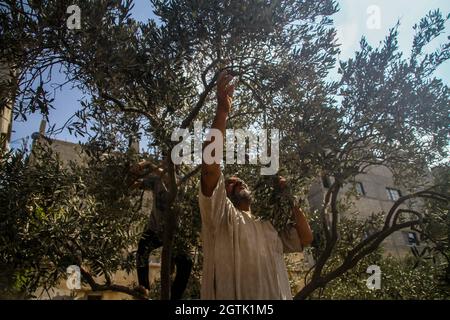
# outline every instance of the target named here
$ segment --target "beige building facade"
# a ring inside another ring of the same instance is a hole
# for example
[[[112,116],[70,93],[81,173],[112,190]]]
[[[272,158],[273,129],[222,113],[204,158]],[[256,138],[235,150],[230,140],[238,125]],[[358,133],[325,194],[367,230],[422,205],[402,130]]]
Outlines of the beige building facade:
[[[360,174],[356,176],[353,183],[345,184],[340,194],[341,197],[350,191],[356,192],[357,196],[352,199],[352,205],[346,214],[354,214],[361,219],[367,219],[372,214],[382,213],[387,214],[398,198],[409,193],[404,187],[396,184],[393,174],[386,166],[374,166],[369,167],[366,174]],[[412,253],[411,249],[415,246],[420,248],[419,234],[409,229],[405,229],[394,233],[382,243],[385,254],[400,258]],[[330,179],[326,178],[324,179],[319,179],[311,186],[308,199],[311,210],[319,209],[323,201],[324,197],[332,183]]]
[[[6,64],[0,62],[0,148],[9,148],[9,143],[11,139],[12,128],[13,106],[13,94],[8,88],[7,83],[11,78],[10,71]]]

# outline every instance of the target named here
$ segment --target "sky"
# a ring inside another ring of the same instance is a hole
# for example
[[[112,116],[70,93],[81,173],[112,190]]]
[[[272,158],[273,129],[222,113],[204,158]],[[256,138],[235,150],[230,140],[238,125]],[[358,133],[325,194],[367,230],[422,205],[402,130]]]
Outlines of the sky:
[[[354,52],[359,48],[359,41],[363,35],[371,45],[376,47],[385,37],[390,29],[399,21],[399,48],[408,57],[411,48],[414,32],[412,27],[432,9],[440,9],[444,15],[450,13],[450,0],[338,0],[340,11],[334,15],[334,23],[338,33],[339,42],[341,46],[340,60],[345,60],[353,56]],[[55,91],[54,103],[55,109],[50,112],[49,120],[51,125],[55,124],[59,127],[80,108],[80,100],[86,98],[81,92],[67,85],[61,90]],[[28,117],[27,121],[14,121],[11,142],[11,148],[19,148],[27,138],[29,143],[31,134],[39,130],[39,126],[42,116],[35,114]],[[152,16],[151,8],[148,0],[136,0],[132,15],[136,20],[145,21]],[[450,60],[440,66],[435,75],[440,78],[446,83],[450,85]],[[432,43],[427,49],[431,51],[440,44],[445,43],[450,35],[450,23],[446,23],[446,32]],[[56,136],[57,139],[74,142],[78,142],[79,138],[72,136],[66,130]],[[55,74],[56,80],[64,81],[61,75]],[[337,72],[333,71],[330,76],[334,76]]]

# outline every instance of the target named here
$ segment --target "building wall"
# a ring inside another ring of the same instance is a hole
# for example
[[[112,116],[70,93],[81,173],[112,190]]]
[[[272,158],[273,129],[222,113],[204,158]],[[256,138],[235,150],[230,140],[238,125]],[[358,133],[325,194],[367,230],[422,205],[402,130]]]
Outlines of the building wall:
[[[6,106],[0,107],[0,135],[1,139],[6,138],[5,142],[0,145],[0,148],[4,148],[9,146],[10,138],[11,140],[12,124],[12,100],[13,94],[7,90],[4,86],[6,82],[10,79],[9,69],[5,65],[0,62],[0,79],[1,83],[0,88],[0,100],[7,102]]]
[[[365,193],[365,195],[352,199],[353,203],[349,212],[355,214],[362,219],[367,219],[371,214],[382,212],[385,214],[391,209],[395,202],[389,198],[387,188],[398,189],[403,196],[408,192],[401,186],[395,185],[393,174],[387,167],[381,166],[374,166],[368,169],[367,174],[361,174],[355,177],[354,181],[362,183]],[[396,232],[387,238],[382,244],[385,254],[397,257],[402,257],[411,253],[411,246],[409,245],[406,232],[410,232],[410,229]],[[308,197],[309,204],[312,210],[320,208],[323,202],[324,197],[328,189],[324,187],[321,179],[317,179],[310,189]],[[347,192],[354,188],[353,183],[344,185],[340,194],[340,199]]]

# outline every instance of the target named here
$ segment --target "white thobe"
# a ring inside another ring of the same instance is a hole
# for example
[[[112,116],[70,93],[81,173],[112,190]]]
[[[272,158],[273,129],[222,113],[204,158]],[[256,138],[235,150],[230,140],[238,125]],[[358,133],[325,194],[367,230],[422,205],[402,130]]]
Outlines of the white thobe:
[[[300,240],[294,227],[290,228],[286,231],[279,234],[269,221],[264,221],[255,217],[250,212],[238,210],[227,197],[222,173],[211,197],[206,197],[199,188],[199,200],[202,223],[203,261],[203,268],[201,288],[201,299],[277,299],[288,300],[292,299],[287,271],[282,253],[303,251]]]

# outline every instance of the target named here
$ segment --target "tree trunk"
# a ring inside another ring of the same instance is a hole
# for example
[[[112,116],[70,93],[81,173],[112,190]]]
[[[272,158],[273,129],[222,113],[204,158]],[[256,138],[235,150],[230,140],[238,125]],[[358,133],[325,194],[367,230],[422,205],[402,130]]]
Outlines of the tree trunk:
[[[169,300],[171,293],[170,291],[171,287],[171,263],[172,257],[173,239],[175,231],[176,222],[176,218],[175,214],[171,208],[166,213],[164,228],[163,243],[161,262],[161,300]]]
[[[168,165],[169,185],[168,191],[167,208],[164,220],[164,227],[163,244],[161,262],[161,300],[169,300],[171,293],[171,266],[173,243],[174,236],[177,223],[177,218],[178,216],[174,205],[177,193],[177,182],[175,174],[175,167],[171,159],[170,150],[166,157]]]
[[[320,287],[320,282],[317,280],[309,282],[305,287],[304,287],[294,296],[294,300],[304,300],[317,289]]]

